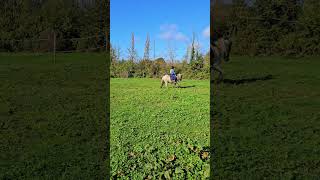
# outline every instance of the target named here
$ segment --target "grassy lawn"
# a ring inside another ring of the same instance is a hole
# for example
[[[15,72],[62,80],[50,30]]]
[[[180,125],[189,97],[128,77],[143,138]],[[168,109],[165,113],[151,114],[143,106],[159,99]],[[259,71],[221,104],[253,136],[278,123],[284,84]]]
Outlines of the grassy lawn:
[[[55,66],[50,55],[0,54],[0,170],[0,179],[102,179],[103,165],[103,145],[105,137],[106,91],[106,61],[105,56],[96,54],[58,54]]]
[[[152,179],[167,178],[171,177],[175,179],[191,178],[192,179],[203,179],[209,176],[210,171],[208,150],[209,151],[210,132],[209,109],[209,81],[183,80],[180,85],[186,88],[164,88],[160,89],[160,79],[111,79],[111,169],[113,178],[130,179],[141,179],[146,178]]]
[[[296,178],[301,179],[315,179],[319,177],[320,173],[320,73],[320,58],[289,59],[273,57],[263,58],[233,57],[229,63],[223,64],[226,75],[225,83],[215,86],[215,115],[214,145],[215,153],[212,157],[214,162],[214,178],[226,179],[233,177],[244,179],[252,178],[256,179],[269,178],[292,179]]]
[[[185,88],[160,88],[160,79],[111,79],[111,174],[113,178],[126,179],[157,179],[161,178],[184,179],[204,179],[209,176],[210,166],[209,159],[213,157],[214,179],[228,179],[232,177],[243,179],[279,178],[284,179],[315,179],[319,177],[320,171],[320,58],[291,59],[272,57],[259,58],[233,57],[229,63],[224,64],[225,82],[214,87],[214,128],[214,154],[208,155],[210,140],[209,102],[210,86],[207,80],[183,80],[180,85]],[[58,54],[56,64],[52,64],[52,55],[0,54],[0,179],[101,179],[105,170],[103,159],[105,138],[106,88],[106,60],[104,55],[92,54]]]

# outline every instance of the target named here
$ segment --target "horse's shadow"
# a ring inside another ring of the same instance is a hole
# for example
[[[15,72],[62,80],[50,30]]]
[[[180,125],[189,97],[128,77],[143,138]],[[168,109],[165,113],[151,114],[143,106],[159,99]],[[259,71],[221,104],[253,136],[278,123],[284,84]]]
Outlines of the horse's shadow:
[[[190,86],[178,86],[175,88],[192,88],[196,86],[194,85]]]
[[[258,77],[251,78],[237,79],[223,79],[222,82],[228,84],[233,84],[237,85],[241,84],[252,83],[258,81],[265,81],[269,80],[274,79],[274,76],[269,74],[269,75]]]

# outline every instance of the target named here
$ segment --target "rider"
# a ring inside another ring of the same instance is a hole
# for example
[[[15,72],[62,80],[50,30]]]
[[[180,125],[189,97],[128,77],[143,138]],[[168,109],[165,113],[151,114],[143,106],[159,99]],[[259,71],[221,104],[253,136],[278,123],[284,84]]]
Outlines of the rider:
[[[177,78],[174,70],[174,66],[172,66],[170,70],[170,79],[176,81],[177,81]]]

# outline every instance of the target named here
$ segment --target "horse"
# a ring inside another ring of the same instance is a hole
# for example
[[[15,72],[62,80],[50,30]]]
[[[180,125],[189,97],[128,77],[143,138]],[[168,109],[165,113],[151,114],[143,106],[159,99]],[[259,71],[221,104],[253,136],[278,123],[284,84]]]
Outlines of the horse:
[[[162,88],[165,83],[166,88],[167,86],[168,88],[168,83],[174,84],[174,88],[175,87],[177,83],[179,86],[178,82],[182,81],[182,74],[178,73],[176,77],[177,77],[177,81],[172,81],[170,77],[171,76],[167,74],[162,77],[161,82],[161,87],[159,88]]]
[[[231,49],[232,42],[230,40],[222,38],[219,38],[215,43],[212,48],[213,48],[213,70],[217,71],[219,72],[218,81],[219,82],[221,82],[223,79],[223,75],[224,73],[221,67],[222,60],[226,61],[224,62],[229,62],[230,58],[229,57]]]
[[[219,37],[213,44],[211,47],[213,52],[213,55],[211,59],[213,65],[212,66],[214,71],[219,71],[218,82],[221,82],[223,79],[223,71],[221,67],[222,60],[226,61],[224,62],[229,62],[230,58],[229,58],[232,45],[232,41],[229,35],[224,37]],[[235,29],[235,26],[233,26],[233,29],[231,30],[231,34]]]

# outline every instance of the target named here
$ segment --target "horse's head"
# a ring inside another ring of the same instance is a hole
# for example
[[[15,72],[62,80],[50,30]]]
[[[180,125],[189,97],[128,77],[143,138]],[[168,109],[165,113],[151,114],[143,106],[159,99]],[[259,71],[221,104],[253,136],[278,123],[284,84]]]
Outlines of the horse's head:
[[[227,32],[225,36],[224,37],[224,45],[225,49],[224,56],[225,61],[227,62],[231,59],[229,58],[230,54],[232,45],[232,41],[233,37],[237,31],[237,27],[234,25],[233,25],[231,30]]]
[[[213,47],[216,47],[218,52],[215,53],[220,54],[217,56],[219,56],[225,60],[227,62],[231,59],[229,58],[232,44],[232,41],[226,38],[222,37],[218,39],[215,43]]]

